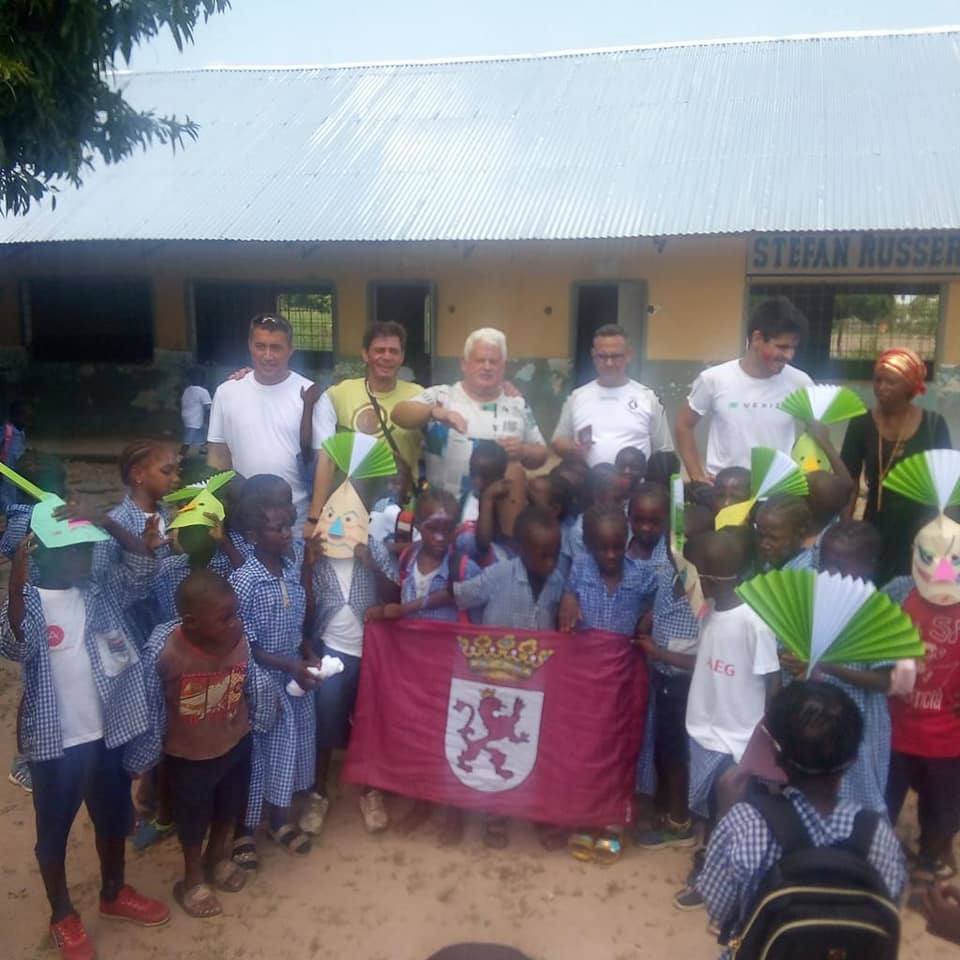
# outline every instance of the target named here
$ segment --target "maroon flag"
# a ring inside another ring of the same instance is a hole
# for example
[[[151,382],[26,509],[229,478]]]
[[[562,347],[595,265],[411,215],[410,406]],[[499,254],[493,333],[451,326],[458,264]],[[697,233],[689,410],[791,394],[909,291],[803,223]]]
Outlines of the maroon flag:
[[[367,625],[359,693],[344,771],[344,779],[421,799],[564,826],[598,826],[628,823],[632,814],[635,762],[642,742],[648,690],[644,659],[624,636],[598,632],[567,634],[474,626],[469,624],[406,620]]]

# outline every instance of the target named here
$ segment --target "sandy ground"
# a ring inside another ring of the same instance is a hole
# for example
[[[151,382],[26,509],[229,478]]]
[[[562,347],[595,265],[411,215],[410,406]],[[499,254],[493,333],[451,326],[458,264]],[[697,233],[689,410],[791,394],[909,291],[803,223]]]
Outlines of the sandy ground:
[[[410,838],[391,833],[369,838],[363,830],[352,788],[335,799],[325,831],[308,857],[294,859],[261,841],[261,871],[242,893],[222,896],[225,916],[207,921],[190,920],[175,906],[169,926],[151,931],[100,921],[96,915],[97,875],[92,829],[84,813],[78,819],[71,838],[69,866],[73,895],[103,958],[201,960],[219,956],[226,960],[340,958],[352,960],[421,960],[443,945],[469,939],[513,944],[537,960],[627,960],[673,956],[707,960],[720,952],[705,928],[705,913],[678,913],[669,903],[689,867],[689,851],[640,852],[629,848],[621,862],[608,868],[579,864],[564,853],[545,853],[527,826],[514,823],[511,849],[493,853],[482,847],[475,822],[460,848],[439,849],[434,828],[426,827]],[[4,941],[0,956],[13,960],[54,956],[46,933],[47,911],[33,857],[34,828],[31,800],[4,778],[0,781],[0,876],[0,928]],[[168,841],[142,855],[129,853],[128,880],[150,895],[168,898],[181,864],[176,841]],[[19,682],[15,665],[0,662],[0,770],[7,771],[12,751]],[[926,935],[921,918],[906,912],[901,958],[913,960],[957,957],[957,948]],[[75,488],[100,502],[117,496],[112,468],[79,463],[70,465]],[[390,809],[402,814],[405,803],[395,800]],[[5,587],[7,567],[2,564],[0,580]]]

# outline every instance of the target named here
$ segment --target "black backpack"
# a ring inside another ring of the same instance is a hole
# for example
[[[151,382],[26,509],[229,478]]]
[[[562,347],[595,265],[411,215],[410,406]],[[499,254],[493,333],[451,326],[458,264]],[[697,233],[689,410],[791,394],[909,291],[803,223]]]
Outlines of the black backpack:
[[[857,814],[850,838],[835,846],[813,847],[799,814],[788,797],[771,795],[750,800],[762,815],[783,852],[781,858],[765,875],[741,934],[731,937],[732,929],[722,930],[721,937],[736,960],[896,960],[899,945],[900,925],[898,906],[890,899],[885,883],[867,858],[879,820],[877,812],[862,810]]]

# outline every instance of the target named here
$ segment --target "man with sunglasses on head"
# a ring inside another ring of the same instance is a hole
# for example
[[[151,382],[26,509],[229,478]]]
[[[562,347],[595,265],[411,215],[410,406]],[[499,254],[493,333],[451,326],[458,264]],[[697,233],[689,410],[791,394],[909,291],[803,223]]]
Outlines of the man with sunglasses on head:
[[[552,447],[559,457],[576,456],[591,466],[602,463],[613,463],[619,450],[630,447],[640,449],[648,459],[652,453],[674,449],[664,408],[654,391],[629,377],[628,369],[634,355],[623,328],[613,323],[599,327],[594,335],[591,355],[598,378],[572,392],[564,404],[553,436]]]
[[[294,351],[293,332],[289,322],[279,314],[258,314],[250,322],[248,344],[253,370],[221,383],[214,394],[208,433],[208,465],[219,470],[233,469],[245,477],[261,474],[273,474],[281,477],[290,485],[297,514],[297,532],[301,530],[307,514],[309,492],[300,458],[300,428],[303,405],[301,393],[313,384],[310,380],[289,369],[289,361]]]

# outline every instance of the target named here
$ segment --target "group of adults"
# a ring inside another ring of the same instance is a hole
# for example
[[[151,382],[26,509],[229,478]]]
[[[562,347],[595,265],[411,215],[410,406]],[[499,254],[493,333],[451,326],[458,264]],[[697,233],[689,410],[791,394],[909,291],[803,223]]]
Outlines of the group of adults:
[[[466,337],[459,382],[425,387],[398,378],[405,359],[405,328],[389,321],[368,326],[361,342],[365,376],[345,380],[322,391],[288,366],[294,351],[292,328],[282,316],[265,314],[252,319],[248,341],[253,369],[220,385],[214,397],[208,436],[208,460],[213,467],[237,469],[241,474],[274,473],[290,482],[300,526],[309,537],[332,488],[335,467],[320,447],[336,431],[351,430],[385,438],[405,475],[416,478],[422,466],[427,483],[462,498],[470,491],[469,463],[475,440],[492,440],[504,447],[513,471],[534,470],[544,465],[551,454],[528,403],[506,378],[507,342],[502,331],[482,327]],[[806,331],[806,318],[784,297],[763,301],[749,317],[747,347],[742,357],[707,368],[695,380],[675,419],[677,451],[691,480],[709,483],[724,467],[750,467],[750,449],[760,445],[790,452],[796,439],[796,422],[778,406],[787,395],[813,381],[791,363]],[[909,544],[915,509],[906,499],[882,490],[883,479],[896,462],[922,450],[951,446],[944,418],[913,402],[925,389],[927,366],[911,349],[894,349],[882,353],[874,366],[874,408],[850,424],[840,453],[859,490],[861,475],[867,486],[866,519],[875,524],[883,537],[882,576],[909,572]],[[612,461],[623,447],[636,447],[647,456],[674,449],[665,409],[654,391],[629,377],[634,352],[624,331],[614,324],[597,329],[591,351],[597,378],[573,391],[564,403],[551,445],[556,456],[581,458],[589,466]],[[703,418],[709,419],[705,461],[697,448],[696,427]],[[312,478],[303,467],[311,450],[319,450]]]

